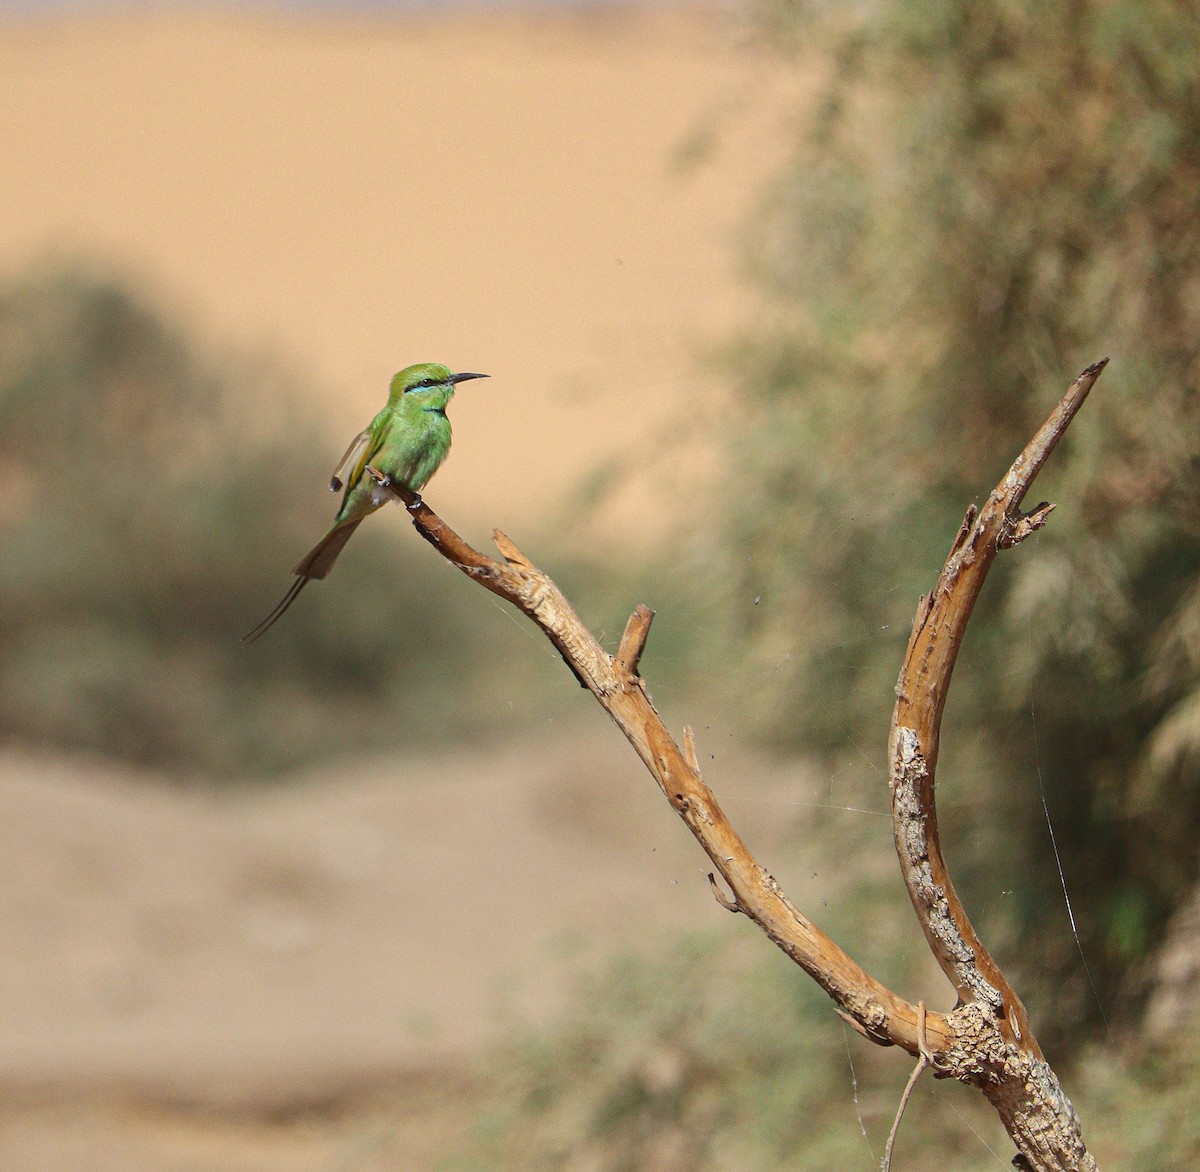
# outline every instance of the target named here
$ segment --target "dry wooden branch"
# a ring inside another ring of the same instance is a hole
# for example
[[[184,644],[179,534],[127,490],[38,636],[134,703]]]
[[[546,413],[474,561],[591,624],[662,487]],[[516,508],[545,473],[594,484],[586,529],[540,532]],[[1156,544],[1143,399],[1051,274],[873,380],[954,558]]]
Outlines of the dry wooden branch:
[[[621,729],[678,814],[693,833],[732,892],[732,905],[755,921],[777,945],[819,982],[863,1035],[884,1044],[898,1044],[916,1054],[917,1050],[917,1009],[871,977],[785,898],[774,878],[759,865],[734,830],[696,768],[694,738],[685,735],[685,749],[676,744],[650,700],[637,668],[654,613],[639,606],[630,618],[616,656],[609,656],[576,614],[555,583],[537,567],[503,534],[496,530],[492,538],[505,559],[500,562],[471,547],[423,501],[402,489],[392,488],[408,508],[417,531],[448,560],[487,589],[514,604],[542,629],[582,684],[589,689]],[[929,1014],[928,1033],[935,1049],[950,1045],[952,1039],[942,1015]]]
[[[1053,506],[1043,502],[1026,515],[1019,510],[1029,486],[1052,453],[1107,363],[1107,358],[1083,371],[980,509],[969,509],[932,593],[921,598],[897,687],[889,750],[894,834],[903,877],[930,948],[957,992],[961,1008],[975,1006],[1002,1041],[1006,1065],[978,1081],[998,1109],[1022,1153],[1035,1160],[1035,1167],[1094,1167],[1078,1135],[1078,1123],[1034,1037],[1025,1008],[978,937],[954,889],[942,855],[936,815],[935,778],[941,719],[956,658],[969,618],[995,556],[1044,525]],[[1064,1146],[1045,1143],[1057,1117],[1070,1121],[1075,1136]],[[1034,1109],[1034,1097],[1013,1093],[1023,1077],[1041,1083],[1040,1112]],[[1038,1120],[1022,1117],[1029,1110]]]
[[[1044,524],[1052,506],[1042,504],[1026,516],[1018,512],[1022,498],[1105,365],[1101,361],[1080,376],[979,512],[969,510],[933,593],[921,600],[898,686],[890,746],[894,830],[905,880],[930,945],[959,995],[959,1005],[948,1014],[925,1012],[876,981],[792,904],[738,836],[700,775],[693,734],[686,728],[683,748],[672,738],[651,701],[638,670],[654,614],[642,605],[630,616],[616,656],[608,656],[556,586],[499,530],[492,535],[503,562],[473,549],[414,494],[392,487],[407,506],[417,531],[460,570],[525,613],[548,637],[582,685],[590,690],[619,727],[733,893],[727,898],[709,876],[721,905],[748,916],[832,997],[841,1016],[865,1037],[882,1045],[898,1045],[944,1074],[981,1088],[997,1109],[1021,1154],[1042,1172],[1096,1169],[1082,1139],[1077,1117],[1035,1042],[1023,1006],[977,937],[946,873],[937,833],[934,786],[940,719],[955,658],[969,615],[997,550],[1016,543]]]

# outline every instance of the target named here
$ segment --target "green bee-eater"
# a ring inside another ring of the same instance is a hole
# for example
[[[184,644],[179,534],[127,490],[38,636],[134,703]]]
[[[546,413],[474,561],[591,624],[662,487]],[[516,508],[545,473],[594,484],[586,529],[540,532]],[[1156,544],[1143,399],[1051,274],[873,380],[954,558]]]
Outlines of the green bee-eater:
[[[273,610],[243,638],[247,641],[257,639],[279,619],[310,580],[324,578],[361,520],[394,498],[389,486],[393,484],[418,493],[432,477],[449,452],[453,432],[445,411],[459,382],[489,376],[475,373],[454,373],[440,364],[417,364],[400,371],[392,378],[388,401],[369,426],[354,439],[334,470],[329,486],[335,493],[343,488],[342,476],[349,465],[354,464],[346,480],[342,503],[331,529],[293,569],[297,579]],[[366,472],[368,466],[383,475],[382,483]]]

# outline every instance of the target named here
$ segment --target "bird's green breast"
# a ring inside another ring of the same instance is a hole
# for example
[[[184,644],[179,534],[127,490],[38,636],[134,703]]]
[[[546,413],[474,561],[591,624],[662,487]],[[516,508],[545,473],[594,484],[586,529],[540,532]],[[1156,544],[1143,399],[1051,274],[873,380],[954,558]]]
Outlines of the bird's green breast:
[[[409,395],[395,408],[395,414],[375,463],[380,470],[413,491],[420,491],[434,474],[449,452],[452,438],[451,424],[444,411],[452,393],[452,387],[440,394]]]

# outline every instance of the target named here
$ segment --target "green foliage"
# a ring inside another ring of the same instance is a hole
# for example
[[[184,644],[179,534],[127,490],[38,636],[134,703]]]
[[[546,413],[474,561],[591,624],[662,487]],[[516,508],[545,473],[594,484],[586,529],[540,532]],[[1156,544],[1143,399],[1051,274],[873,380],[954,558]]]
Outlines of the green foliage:
[[[894,1050],[881,1050],[836,1023],[827,998],[791,963],[725,933],[671,944],[652,958],[613,961],[583,982],[565,1015],[542,1034],[511,1043],[493,1054],[481,1082],[481,1118],[468,1148],[440,1166],[454,1172],[477,1168],[607,1172],[742,1172],[877,1167],[912,1060]],[[1081,1048],[1069,1088],[1099,1165],[1187,1172],[1200,1162],[1200,1124],[1193,1106],[1200,1077],[1200,1035],[1186,1020],[1168,1052],[1153,1048],[1123,1055],[1106,1043]],[[918,1082],[899,1133],[895,1162],[914,1172],[1006,1168],[1013,1148],[991,1108],[978,1092],[926,1076]],[[897,917],[882,917],[872,946],[898,963]],[[834,910],[838,919],[856,914],[849,905]]]
[[[1114,1061],[1111,1051],[1093,1050],[1080,1061],[1081,1090],[1075,1100],[1084,1120],[1090,1146],[1102,1167],[1154,1168],[1157,1172],[1191,1172],[1200,1163],[1200,1122],[1194,1109],[1197,1088],[1200,1084],[1200,1038],[1190,1022],[1185,1032],[1176,1038],[1169,1054],[1151,1050],[1131,1060]]]
[[[323,533],[336,501],[323,487],[343,443],[320,437],[276,372],[202,359],[178,331],[117,284],[87,272],[54,270],[0,288],[0,541],[0,725],[6,738],[105,752],[133,762],[212,776],[279,770],[314,758],[471,730],[483,721],[468,652],[483,623],[503,629],[454,571],[417,543],[402,552],[393,547],[404,520],[398,512],[356,537],[330,583],[311,586],[284,622],[251,648],[239,636],[266,612],[290,582],[290,566]],[[519,695],[521,677],[505,670],[505,679]]]
[[[584,984],[569,1015],[548,1034],[516,1044],[495,1057],[491,1104],[471,1148],[451,1168],[685,1172],[869,1167],[878,1164],[897,1097],[911,1068],[837,1024],[825,997],[802,972],[781,957],[763,958],[759,942],[752,942],[752,961],[723,934],[670,946],[651,960],[628,958],[611,963]],[[961,1092],[954,1097],[965,1113],[942,1123],[939,1149],[922,1141],[905,1150],[905,1168],[983,1170],[995,1162],[970,1129],[999,1130],[984,1104]],[[939,1104],[914,1103],[913,1135],[923,1135]]]
[[[912,1060],[896,1049],[876,1047],[839,1023],[824,992],[742,920],[712,933],[664,942],[652,956],[625,956],[603,963],[581,980],[562,1015],[537,1033],[526,1033],[484,1057],[474,1133],[466,1147],[440,1166],[451,1172],[480,1168],[602,1172],[740,1172],[877,1167]],[[1200,1131],[1193,1105],[1200,1080],[1200,1038],[1184,1005],[1174,1026],[1159,1025],[1170,1046],[1116,1046],[1106,1039],[1078,1047],[1068,1090],[1084,1122],[1085,1136],[1100,1165],[1183,1171],[1198,1166]],[[900,1132],[895,1161],[914,1172],[1006,1167],[1013,1148],[991,1105],[975,1090],[933,1079],[927,1073],[917,1084]],[[890,868],[860,871],[821,899],[821,922],[837,939],[854,940],[858,958],[890,986],[918,992],[938,981],[926,951],[911,947],[916,933]],[[840,874],[846,856],[873,858],[866,831],[848,838],[834,829],[845,817],[816,810],[800,826],[801,873]]]
[[[763,18],[784,47],[834,62],[820,102],[752,233],[752,267],[775,296],[776,313],[732,355],[748,421],[733,451],[742,474],[731,564],[753,681],[771,679],[756,707],[762,732],[780,744],[839,751],[883,739],[892,688],[917,595],[930,586],[968,503],[988,491],[1076,372],[1105,353],[1114,360],[1035,493],[1061,502],[1046,533],[1002,559],[987,588],[955,678],[942,761],[943,780],[961,776],[972,837],[948,819],[949,852],[976,905],[1005,893],[995,918],[1013,950],[1006,958],[1046,1032],[1099,1016],[1067,924],[1040,797],[1043,788],[1101,1002],[1130,990],[1169,913],[1195,878],[1200,807],[1200,395],[1200,12],[1194,4],[935,0],[849,8],[764,0]]]

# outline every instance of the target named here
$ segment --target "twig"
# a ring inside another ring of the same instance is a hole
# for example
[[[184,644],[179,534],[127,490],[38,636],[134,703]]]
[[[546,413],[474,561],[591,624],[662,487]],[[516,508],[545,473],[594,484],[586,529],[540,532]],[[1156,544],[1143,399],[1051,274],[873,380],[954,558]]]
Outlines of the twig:
[[[910,1097],[918,1079],[927,1067],[932,1064],[932,1057],[929,1053],[925,1039],[926,1029],[926,1006],[924,1001],[918,1001],[918,1034],[922,1038],[921,1050],[914,1068],[909,1078],[899,1103],[898,1108],[886,1145],[880,1172],[890,1172],[893,1152],[900,1125]]]
[[[685,726],[683,730],[683,748],[685,759],[692,770],[699,776],[701,772],[697,754],[694,731],[691,726]]]
[[[637,675],[641,657],[644,651],[654,613],[648,607],[639,604],[631,615],[624,631],[614,663],[617,674],[626,680],[632,681]]]
[[[714,897],[721,906],[732,913],[738,913],[742,910],[737,902],[736,897],[731,898],[724,893],[719,886],[713,872],[709,872],[707,877]]]

